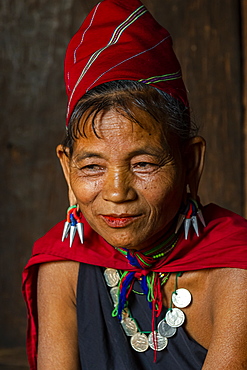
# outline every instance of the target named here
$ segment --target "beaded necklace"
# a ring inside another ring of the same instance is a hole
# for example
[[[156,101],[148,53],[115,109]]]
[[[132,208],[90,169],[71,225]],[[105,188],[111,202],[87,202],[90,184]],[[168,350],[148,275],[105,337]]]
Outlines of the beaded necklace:
[[[125,271],[121,276],[119,284],[118,316],[120,321],[123,309],[124,309],[129,296],[133,288],[134,280],[139,279],[144,294],[146,295],[149,305],[156,317],[159,316],[162,309],[162,303],[161,284],[162,280],[160,280],[158,273],[152,271],[151,269],[160,259],[164,257],[176,246],[179,236],[171,231],[166,240],[151,249],[147,247],[139,251],[135,251],[122,248],[115,248],[121,253],[126,256],[130,264],[138,269],[138,271]]]

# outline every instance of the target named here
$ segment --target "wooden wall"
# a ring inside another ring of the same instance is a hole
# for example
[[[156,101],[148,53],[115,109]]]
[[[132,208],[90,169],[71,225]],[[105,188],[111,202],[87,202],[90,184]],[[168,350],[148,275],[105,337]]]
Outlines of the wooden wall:
[[[243,83],[242,88],[243,98],[243,120],[242,122],[244,135],[243,142],[244,166],[243,165],[244,177],[243,181],[244,197],[243,201],[244,205],[244,215],[247,219],[247,0],[241,0],[241,16],[242,22],[241,26],[242,34],[242,79]]]
[[[0,158],[1,172],[1,228],[0,235],[1,255],[0,264],[1,306],[0,325],[1,329],[0,346],[5,347],[24,346],[26,325],[25,308],[20,292],[21,282],[21,272],[30,254],[33,241],[39,237],[64,216],[67,205],[65,184],[55,154],[55,147],[60,141],[63,135],[66,98],[63,85],[63,59],[66,46],[69,39],[79,26],[85,15],[97,1],[87,0],[0,0],[1,57],[0,64],[1,107],[0,111],[1,133],[1,154]],[[157,19],[162,24],[172,33],[174,46],[183,68],[184,76],[188,89],[194,118],[202,127],[201,132],[207,141],[207,161],[200,191],[202,202],[207,203],[212,201],[244,215],[245,203],[244,166],[245,150],[244,131],[244,103],[247,107],[246,93],[243,100],[243,76],[244,66],[246,71],[246,49],[241,42],[241,33],[242,19],[246,35],[246,20],[243,9],[247,10],[246,1],[227,0],[223,2],[212,0],[145,0],[144,3]],[[242,50],[245,50],[245,59],[243,60]]]

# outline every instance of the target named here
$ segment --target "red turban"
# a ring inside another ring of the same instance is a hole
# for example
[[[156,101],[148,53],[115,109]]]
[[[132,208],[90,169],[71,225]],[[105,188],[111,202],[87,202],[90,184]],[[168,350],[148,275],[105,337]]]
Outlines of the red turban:
[[[159,25],[139,0],[104,0],[94,7],[70,42],[65,56],[65,81],[68,100],[67,123],[77,102],[85,93],[94,87],[103,83],[115,80],[133,80],[154,86],[168,93],[188,107],[186,91],[182,78],[180,65],[173,50],[171,37],[168,31]]]

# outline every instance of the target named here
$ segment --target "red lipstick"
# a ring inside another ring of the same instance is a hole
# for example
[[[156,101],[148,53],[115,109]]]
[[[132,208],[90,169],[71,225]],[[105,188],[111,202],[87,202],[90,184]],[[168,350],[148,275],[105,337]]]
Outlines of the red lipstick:
[[[115,228],[121,228],[126,226],[133,222],[133,220],[137,218],[139,216],[133,215],[124,214],[118,215],[112,214],[110,215],[101,215],[102,219],[105,221],[108,226]]]

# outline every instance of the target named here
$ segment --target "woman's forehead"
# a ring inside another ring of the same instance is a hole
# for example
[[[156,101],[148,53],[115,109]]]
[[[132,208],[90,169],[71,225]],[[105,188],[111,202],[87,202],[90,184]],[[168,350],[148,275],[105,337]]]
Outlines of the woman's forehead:
[[[131,135],[129,136],[138,135],[143,136],[146,131],[150,136],[155,135],[155,136],[159,135],[163,138],[167,130],[167,126],[165,122],[160,122],[150,114],[139,108],[133,107],[130,114],[125,111],[121,108],[115,107],[117,108],[112,108],[105,111],[101,111],[96,114],[93,113],[89,115],[86,113],[82,118],[80,123],[82,130],[85,134],[85,136],[91,135],[95,135],[99,137],[104,137],[104,135],[114,134],[121,135]]]
[[[171,136],[175,136],[173,135],[165,134],[161,123],[156,121],[152,116],[145,112],[139,112],[138,119],[139,123],[136,122],[123,115],[115,110],[111,110],[109,111],[97,116],[95,120],[95,130],[92,126],[92,116],[86,121],[84,129],[85,135],[81,136],[76,140],[74,148],[75,150],[74,154],[77,155],[81,152],[91,150],[94,152],[105,150],[110,152],[113,151],[123,151],[127,153],[147,153],[160,154],[164,151],[170,151],[172,146],[178,147],[178,143],[173,140]]]

